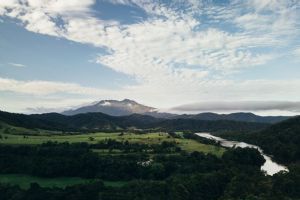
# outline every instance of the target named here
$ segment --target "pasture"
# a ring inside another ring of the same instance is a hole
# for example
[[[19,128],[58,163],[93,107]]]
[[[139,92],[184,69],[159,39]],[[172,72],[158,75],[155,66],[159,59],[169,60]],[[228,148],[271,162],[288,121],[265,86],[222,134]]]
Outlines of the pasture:
[[[22,135],[8,134],[2,133],[0,137],[0,144],[21,145],[35,145],[44,143],[49,141],[61,143],[63,142],[76,143],[82,142],[91,143],[96,143],[103,140],[112,139],[119,141],[127,141],[131,143],[139,143],[154,144],[158,144],[164,141],[174,142],[185,151],[190,152],[197,151],[205,153],[210,153],[219,156],[223,154],[224,150],[223,148],[211,145],[203,144],[191,139],[179,138],[174,138],[170,137],[167,133],[160,132],[154,133],[141,134],[129,133],[123,133],[118,132],[114,133],[93,133],[73,135],[49,135],[51,134],[43,135]]]

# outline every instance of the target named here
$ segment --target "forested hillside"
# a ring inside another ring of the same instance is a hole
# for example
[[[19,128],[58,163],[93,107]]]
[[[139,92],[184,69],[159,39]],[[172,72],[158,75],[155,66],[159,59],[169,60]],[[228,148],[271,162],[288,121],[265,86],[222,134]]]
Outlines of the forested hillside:
[[[247,132],[260,130],[268,126],[268,124],[247,122],[230,121],[226,120],[213,121],[209,121],[193,119],[163,119],[151,117],[151,116],[136,114],[121,117],[111,116],[101,113],[90,113],[67,116],[56,113],[38,114],[31,115],[19,114],[4,112],[0,112],[0,121],[15,126],[33,129],[34,128],[50,130],[69,131],[75,131],[79,132],[88,131],[108,131],[134,129],[144,130],[167,131],[222,131]]]
[[[289,163],[296,162],[300,161],[300,117],[296,117],[289,119],[280,123],[273,125],[260,132],[253,134],[247,136],[249,141],[262,147],[265,152],[274,156],[274,159],[280,162],[285,163]]]
[[[0,173],[9,177],[11,173],[17,173],[26,174],[35,177],[57,178],[62,176],[88,178],[93,181],[85,184],[69,186],[65,188],[53,187],[41,187],[36,183],[32,183],[27,190],[16,186],[0,183],[1,200],[33,200],[62,199],[84,200],[128,200],[136,199],[155,200],[238,200],[242,199],[249,200],[278,200],[285,199],[296,200],[300,198],[299,187],[299,168],[291,169],[289,173],[280,173],[272,177],[264,175],[259,168],[265,160],[256,149],[240,148],[228,150],[221,157],[195,152],[188,154],[180,150],[174,149],[174,143],[166,143],[151,146],[135,144],[121,143],[114,141],[107,141],[103,143],[91,145],[85,143],[75,144],[67,144],[47,143],[42,145],[16,146],[0,145]],[[121,150],[125,154],[119,155],[107,155],[96,153],[95,149],[100,150],[107,147]],[[105,186],[102,181],[122,181],[123,185],[115,186]],[[147,154],[151,148],[157,154]],[[136,154],[127,154],[134,151]]]
[[[280,122],[289,118],[290,117],[284,116],[262,116],[256,115],[252,113],[240,112],[236,113],[224,114],[220,114],[208,112],[206,113],[201,113],[193,115],[186,115],[188,114],[179,115],[172,118],[176,118],[192,119],[205,120],[210,120],[214,121],[219,120],[228,120],[246,122],[250,122],[265,123],[269,123],[271,124]]]

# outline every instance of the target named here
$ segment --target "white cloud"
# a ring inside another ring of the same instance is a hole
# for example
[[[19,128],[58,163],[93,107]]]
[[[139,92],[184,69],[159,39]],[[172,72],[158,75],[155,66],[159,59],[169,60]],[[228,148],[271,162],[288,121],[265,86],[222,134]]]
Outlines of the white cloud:
[[[12,101],[7,100],[6,103],[12,107],[18,108],[24,106],[23,108],[37,106],[35,107],[54,108],[59,108],[86,102],[90,102],[103,99],[117,99],[132,98],[144,104],[159,108],[168,108],[179,104],[183,102],[187,103],[191,103],[199,101],[206,101],[208,102],[221,100],[234,101],[238,100],[243,101],[271,101],[275,99],[282,101],[286,99],[300,100],[298,93],[300,86],[300,80],[283,80],[279,81],[273,80],[231,81],[233,80],[209,80],[200,82],[184,81],[182,85],[176,81],[164,80],[160,82],[150,83],[146,83],[142,85],[132,86],[128,86],[114,90],[91,88],[72,83],[68,83],[44,81],[23,81],[1,78],[0,81],[0,90],[3,94],[3,100],[8,95],[2,92],[9,92],[18,95],[23,95],[23,97],[14,97]],[[24,96],[28,98],[28,101],[24,101]],[[63,100],[61,105],[59,102]]]
[[[21,81],[13,79],[4,78],[0,78],[0,91],[8,91],[27,94],[38,95],[42,96],[45,95],[49,95],[59,93],[79,94],[88,95],[101,95],[103,91],[104,90],[93,88],[80,86],[80,85],[72,83],[55,82],[47,81]]]
[[[290,6],[294,4],[297,4],[298,1],[296,0],[249,0],[245,1],[249,6],[254,8],[255,10],[260,11],[265,10],[269,10],[274,11],[286,8],[288,6]]]
[[[66,17],[64,18],[73,17],[89,17],[90,7],[96,2],[93,0],[87,0],[83,1],[79,0],[27,0],[23,1],[13,0],[8,0],[0,2],[0,14],[3,15],[18,19],[22,22],[27,30],[32,31],[38,33],[61,37],[64,34],[63,31],[55,21],[60,17]]]
[[[178,78],[173,74],[183,73],[187,66],[197,66],[200,74],[204,67],[206,71],[211,69],[222,72],[226,72],[246,67],[260,65],[265,63],[274,58],[274,55],[267,53],[256,53],[251,49],[262,46],[268,46],[277,42],[267,37],[261,36],[251,36],[241,33],[232,34],[218,29],[213,28],[201,31],[195,31],[201,26],[201,22],[188,13],[177,12],[164,4],[159,4],[153,1],[116,1],[115,3],[131,4],[140,7],[154,17],[141,23],[123,26],[113,22],[103,21],[92,16],[90,8],[95,1],[60,1],[42,1],[30,0],[27,6],[25,3],[7,5],[3,8],[14,8],[13,11],[7,11],[6,15],[17,18],[24,22],[27,29],[34,32],[63,37],[77,42],[86,43],[106,48],[111,54],[99,57],[98,62],[103,64],[113,69],[136,77],[141,80],[148,81],[151,77],[156,76],[164,77],[166,75]],[[58,26],[54,19],[59,17],[63,18],[64,23],[63,26]],[[182,69],[174,73],[174,66],[181,65]]]
[[[23,64],[10,62],[11,63],[7,63],[10,65],[16,67],[25,67],[27,66]]]
[[[296,48],[293,52],[293,55],[297,57],[300,57],[300,47]]]
[[[166,106],[181,101],[185,102],[198,100],[225,99],[232,99],[237,98],[245,100],[290,98],[299,99],[297,89],[300,85],[298,80],[255,80],[239,82],[225,79],[227,74],[251,67],[261,66],[278,58],[278,54],[273,50],[281,47],[286,48],[299,36],[299,2],[291,0],[257,0],[251,1],[233,0],[226,6],[213,5],[207,1],[183,1],[179,0],[169,5],[150,0],[115,0],[110,2],[129,5],[141,8],[149,15],[145,21],[123,25],[115,21],[98,19],[94,16],[92,7],[95,1],[91,0],[84,1],[80,0],[21,0],[0,1],[0,14],[20,20],[26,29],[30,31],[65,38],[73,41],[92,45],[106,49],[108,53],[97,57],[97,62],[119,72],[135,77],[138,81],[138,85],[132,86],[125,86],[118,91],[108,91],[104,89],[88,88],[76,84],[41,81],[19,81],[11,79],[0,79],[1,90],[37,95],[48,95],[58,93],[67,93],[93,96],[95,98],[117,98],[130,97],[154,105]],[[186,8],[184,11],[178,11],[177,4],[184,4]],[[222,27],[215,25],[222,22],[228,23]],[[158,103],[158,99],[168,99]],[[207,24],[211,25],[208,29]]]
[[[182,113],[192,113],[213,112],[222,113],[243,112],[249,112],[262,113],[264,116],[268,113],[280,113],[288,115],[293,115],[300,114],[300,102],[282,101],[213,101],[209,102],[199,102],[190,104],[182,105],[169,109],[168,110],[169,112]]]

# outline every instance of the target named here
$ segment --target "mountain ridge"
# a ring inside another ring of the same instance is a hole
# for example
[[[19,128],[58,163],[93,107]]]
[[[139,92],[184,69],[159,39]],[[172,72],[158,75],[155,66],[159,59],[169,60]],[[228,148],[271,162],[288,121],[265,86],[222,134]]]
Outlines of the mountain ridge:
[[[206,120],[212,121],[219,120],[229,120],[238,121],[251,122],[268,123],[272,123],[270,124],[281,122],[291,117],[285,116],[263,116],[257,115],[253,113],[249,112],[240,112],[225,114],[219,114],[211,112],[204,112],[206,113],[201,113],[193,115],[189,115],[185,114],[178,116],[178,118],[188,118]]]
[[[135,130],[160,131],[230,131],[247,132],[260,130],[269,126],[269,124],[248,122],[243,122],[223,120],[215,121],[209,121],[193,119],[168,119],[156,118],[151,116],[138,114],[134,114],[126,116],[112,116],[101,113],[86,113],[68,116],[57,113],[34,114],[30,115],[12,113],[0,111],[0,121],[14,126],[35,129],[55,130],[62,131],[88,132],[99,131]]]
[[[85,113],[96,113],[98,112],[113,116],[125,116],[133,114],[137,114],[148,115],[156,118],[173,119],[191,119],[212,121],[221,120],[239,121],[246,122],[271,123],[271,124],[279,122],[290,118],[286,116],[261,116],[248,112],[241,112],[226,114],[219,114],[211,112],[208,112],[196,114],[177,114],[165,112],[161,112],[156,108],[144,105],[137,102],[129,99],[125,99],[120,101],[116,100],[103,100],[94,102],[88,105],[88,104],[75,109],[67,110],[61,113],[61,114],[69,116]]]

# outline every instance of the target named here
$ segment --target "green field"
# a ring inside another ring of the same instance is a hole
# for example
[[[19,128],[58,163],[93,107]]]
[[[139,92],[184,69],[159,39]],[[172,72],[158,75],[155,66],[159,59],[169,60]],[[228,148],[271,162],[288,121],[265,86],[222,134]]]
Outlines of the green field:
[[[75,177],[70,177],[50,178],[45,178],[37,177],[21,174],[0,174],[0,183],[8,184],[13,185],[17,185],[21,187],[23,189],[27,189],[29,188],[31,183],[38,183],[41,187],[50,188],[55,187],[62,188],[66,188],[64,187],[80,184],[84,184],[89,183],[94,181],[96,180],[90,179],[86,179]],[[120,187],[127,183],[123,181],[103,181],[104,185],[107,186],[116,187]]]
[[[29,129],[22,127],[18,127],[14,126],[1,122],[0,123],[0,134],[2,133],[6,134],[19,135],[61,135],[64,133],[61,131],[52,131],[48,130],[34,129]]]
[[[0,144],[19,145],[35,145],[44,143],[48,141],[56,142],[60,143],[64,142],[75,143],[81,142],[94,143],[108,139],[113,139],[119,141],[128,141],[132,143],[161,144],[163,141],[174,142],[185,151],[190,152],[196,151],[213,154],[219,156],[221,156],[225,150],[222,148],[211,145],[202,144],[194,140],[181,138],[172,138],[166,133],[159,132],[157,133],[140,134],[130,133],[95,133],[72,135],[52,135],[43,133],[42,135],[25,135],[9,134],[0,132]],[[0,174],[0,183],[6,183],[12,185],[18,185],[24,189],[28,189],[31,183],[38,183],[42,187],[55,187],[64,188],[68,186],[87,183],[95,181],[94,179],[86,179],[75,177],[44,178],[21,174]],[[125,153],[117,149],[110,150],[106,149],[94,149],[92,150],[100,154],[113,154],[118,155]],[[102,181],[106,186],[117,187],[123,186],[127,182],[117,181]]]
[[[76,143],[80,142],[95,143],[102,141],[106,139],[113,139],[119,141],[128,141],[132,143],[137,143],[158,144],[164,141],[174,142],[185,151],[190,152],[197,151],[201,152],[214,154],[218,156],[222,155],[224,151],[223,148],[210,145],[202,144],[194,140],[181,138],[174,138],[170,137],[167,133],[163,133],[159,132],[159,133],[138,134],[130,133],[121,134],[119,133],[95,133],[72,135],[41,135],[37,136],[33,135],[25,135],[27,136],[19,135],[2,133],[1,135],[0,144],[9,144],[13,145],[26,144],[31,145],[44,143],[48,141],[59,142],[59,143],[63,142]]]

